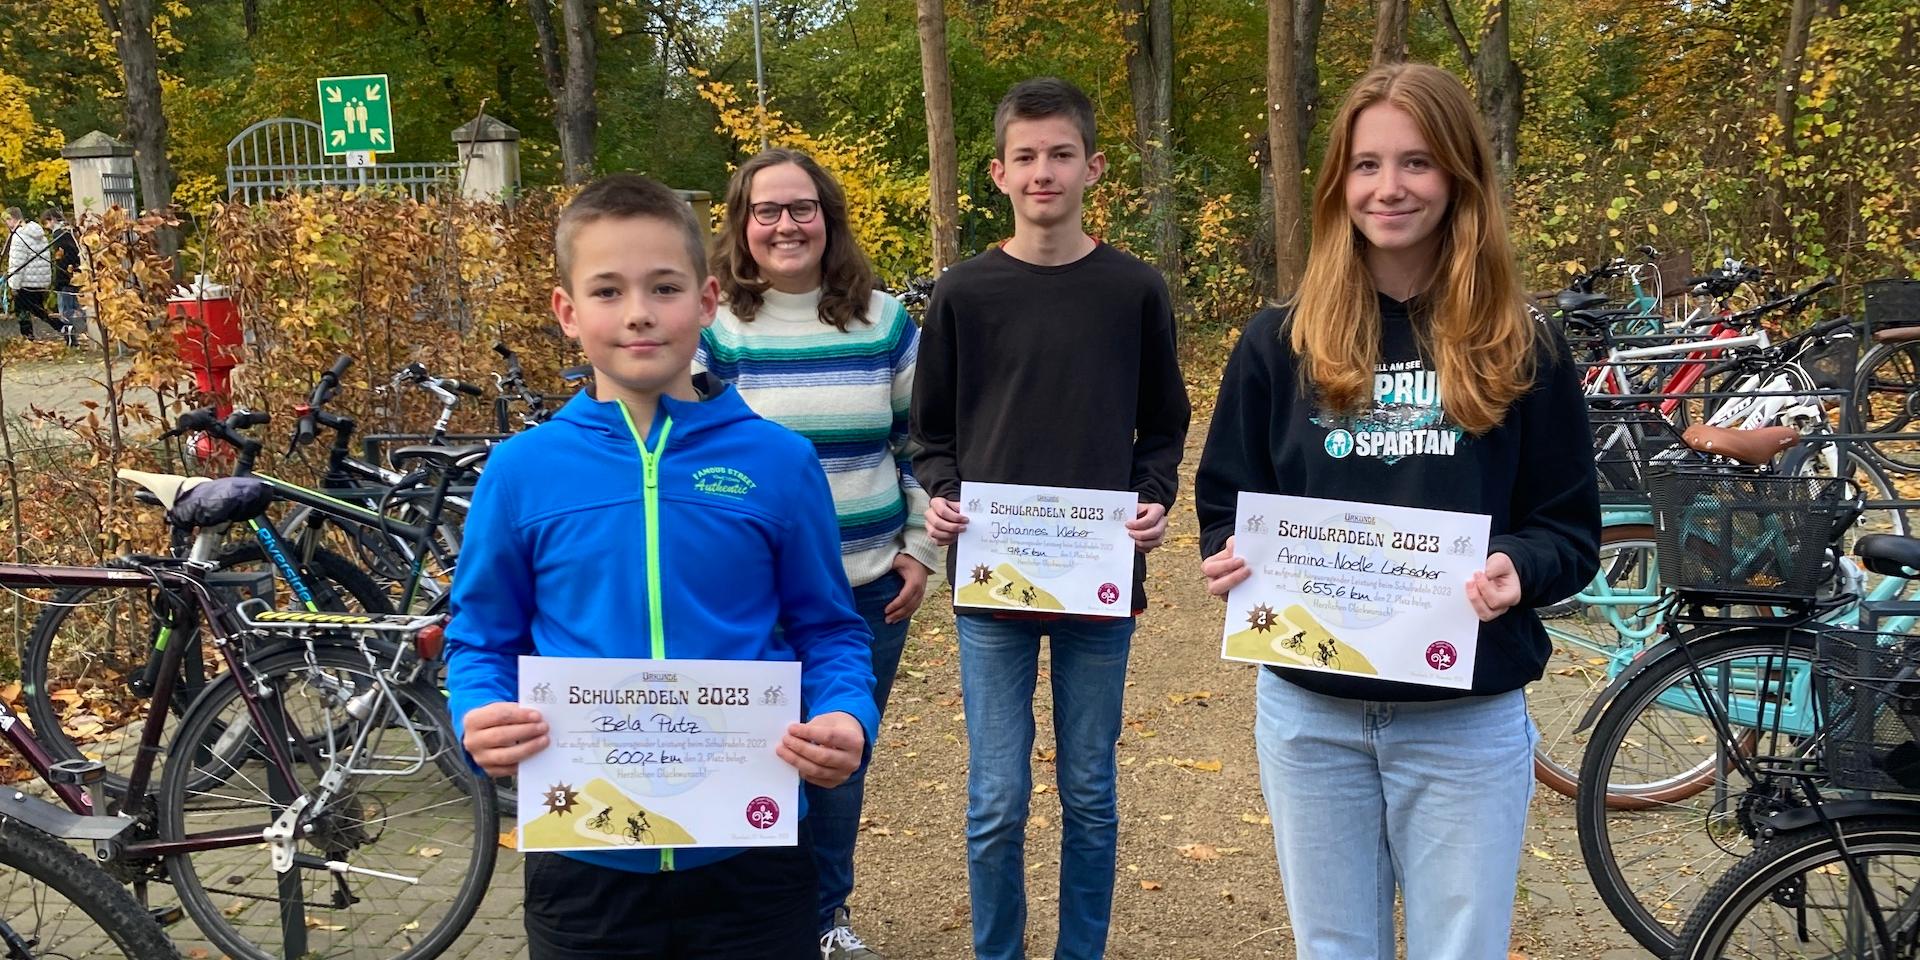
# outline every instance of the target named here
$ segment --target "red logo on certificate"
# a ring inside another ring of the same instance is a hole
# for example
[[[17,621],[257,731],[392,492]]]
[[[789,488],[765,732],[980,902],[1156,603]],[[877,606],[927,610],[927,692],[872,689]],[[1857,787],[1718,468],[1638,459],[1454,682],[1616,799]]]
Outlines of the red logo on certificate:
[[[779,820],[780,812],[777,803],[769,797],[761,796],[749,801],[745,814],[747,822],[756,829],[764,830],[773,827]]]

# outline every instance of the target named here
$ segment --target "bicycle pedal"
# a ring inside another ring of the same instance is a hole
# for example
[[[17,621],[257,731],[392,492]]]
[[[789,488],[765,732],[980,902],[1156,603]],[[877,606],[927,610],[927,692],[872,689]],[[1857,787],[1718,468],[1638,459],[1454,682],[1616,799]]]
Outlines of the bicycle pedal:
[[[165,907],[149,907],[148,912],[156,923],[164,928],[177,924],[184,918],[184,911],[179,905]]]

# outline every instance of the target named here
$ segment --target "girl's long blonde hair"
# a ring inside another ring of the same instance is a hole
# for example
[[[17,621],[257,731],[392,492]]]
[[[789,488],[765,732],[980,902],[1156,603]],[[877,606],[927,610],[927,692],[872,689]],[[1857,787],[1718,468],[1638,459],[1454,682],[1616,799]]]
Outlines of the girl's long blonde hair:
[[[1350,90],[1335,117],[1313,196],[1313,239],[1304,276],[1293,302],[1288,337],[1323,405],[1333,412],[1358,413],[1370,404],[1381,339],[1381,315],[1363,253],[1366,241],[1347,215],[1344,181],[1349,169],[1353,126],[1361,110],[1387,102],[1412,117],[1438,166],[1451,176],[1451,202],[1442,222],[1438,263],[1415,326],[1424,352],[1437,366],[1441,399],[1447,416],[1470,434],[1482,434],[1501,424],[1508,407],[1532,387],[1538,326],[1528,315],[1508,236],[1499,181],[1489,140],[1468,92],[1454,76],[1432,65],[1403,63],[1373,69]]]

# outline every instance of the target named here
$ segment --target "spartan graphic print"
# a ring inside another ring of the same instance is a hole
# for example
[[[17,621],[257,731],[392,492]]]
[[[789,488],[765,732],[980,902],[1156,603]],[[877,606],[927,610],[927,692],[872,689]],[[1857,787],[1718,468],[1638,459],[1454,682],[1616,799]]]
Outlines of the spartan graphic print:
[[[1357,417],[1322,413],[1310,421],[1328,430],[1324,443],[1325,452],[1331,459],[1344,459],[1350,456],[1373,458],[1390,465],[1410,455],[1454,456],[1463,431],[1446,420],[1439,396],[1437,372],[1426,368],[1421,359],[1382,364],[1376,368],[1373,409]]]

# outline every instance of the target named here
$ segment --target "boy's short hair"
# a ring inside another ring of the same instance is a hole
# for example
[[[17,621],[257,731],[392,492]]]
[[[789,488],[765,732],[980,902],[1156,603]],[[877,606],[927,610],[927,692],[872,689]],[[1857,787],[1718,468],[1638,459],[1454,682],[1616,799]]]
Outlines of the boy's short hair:
[[[13,206],[5,208],[4,215],[5,218],[15,220],[24,220],[24,216],[20,207]]]
[[[1088,97],[1076,86],[1065,80],[1053,77],[1038,77],[1023,81],[1013,86],[998,104],[994,116],[995,157],[1005,160],[1007,126],[1014,120],[1031,120],[1057,116],[1065,117],[1079,128],[1085,151],[1090,157],[1095,149],[1096,131],[1093,107]]]
[[[574,236],[582,226],[607,218],[646,218],[658,220],[681,233],[696,282],[702,282],[709,276],[704,233],[690,205],[673,191],[654,180],[637,174],[621,173],[608,175],[592,181],[564,208],[556,223],[554,243],[555,259],[561,286],[570,291]]]

